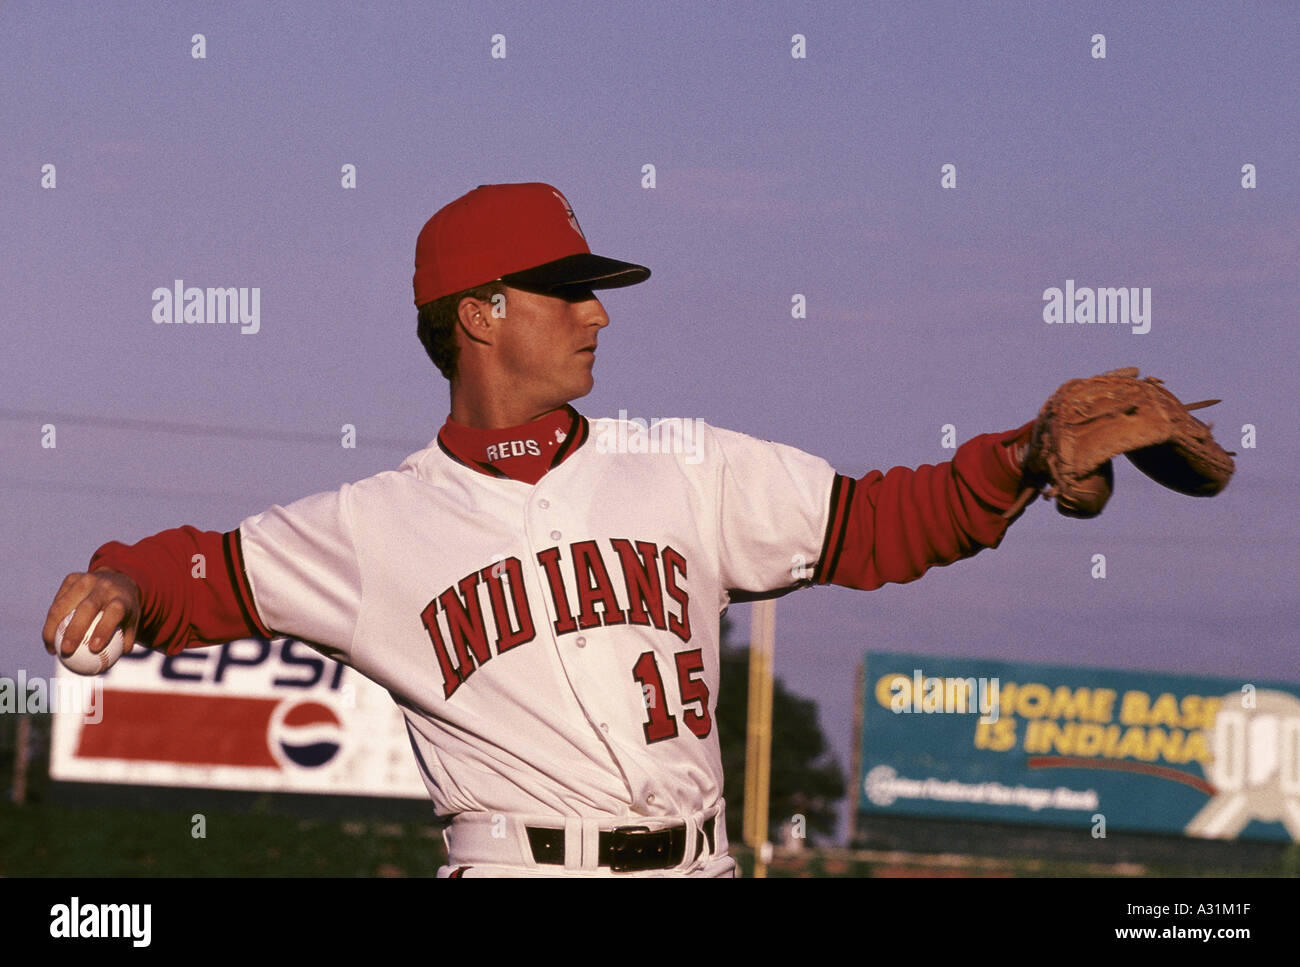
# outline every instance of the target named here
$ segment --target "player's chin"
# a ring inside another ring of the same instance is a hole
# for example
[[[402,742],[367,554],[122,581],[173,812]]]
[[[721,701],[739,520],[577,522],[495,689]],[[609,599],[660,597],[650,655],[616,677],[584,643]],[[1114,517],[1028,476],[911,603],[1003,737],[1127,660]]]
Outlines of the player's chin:
[[[576,375],[572,383],[574,394],[571,398],[577,398],[585,396],[591,392],[594,387],[594,374],[590,365]]]

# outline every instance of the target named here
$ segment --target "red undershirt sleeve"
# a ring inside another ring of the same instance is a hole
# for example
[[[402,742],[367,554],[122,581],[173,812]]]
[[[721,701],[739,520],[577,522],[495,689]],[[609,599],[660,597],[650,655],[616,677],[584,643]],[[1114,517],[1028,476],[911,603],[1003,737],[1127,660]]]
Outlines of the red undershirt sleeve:
[[[239,530],[223,533],[186,526],[160,532],[133,545],[111,542],[100,547],[91,558],[89,569],[109,568],[127,575],[140,587],[141,611],[138,639],[172,655],[187,649],[249,637],[275,637],[258,617],[244,568]]]
[[[1021,475],[1013,454],[1029,440],[1033,421],[1012,431],[977,436],[958,448],[951,462],[914,468],[895,467],[887,472],[873,471],[858,480],[837,474],[832,490],[828,528],[821,560],[814,581],[867,590],[889,583],[906,583],[921,577],[931,566],[948,564],[999,544],[1011,522],[1001,514],[1013,505],[1020,489]]]

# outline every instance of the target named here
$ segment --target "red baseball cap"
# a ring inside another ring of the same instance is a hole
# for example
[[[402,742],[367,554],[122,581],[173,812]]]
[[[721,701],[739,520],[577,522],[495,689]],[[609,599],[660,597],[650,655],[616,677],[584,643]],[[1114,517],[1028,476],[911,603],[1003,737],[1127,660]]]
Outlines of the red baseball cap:
[[[547,291],[566,286],[583,285],[593,289],[622,287],[642,282],[650,276],[649,268],[592,254],[567,199],[556,188],[544,183],[481,185],[440,209],[424,226],[417,239],[413,282],[416,306],[499,279],[516,287]]]

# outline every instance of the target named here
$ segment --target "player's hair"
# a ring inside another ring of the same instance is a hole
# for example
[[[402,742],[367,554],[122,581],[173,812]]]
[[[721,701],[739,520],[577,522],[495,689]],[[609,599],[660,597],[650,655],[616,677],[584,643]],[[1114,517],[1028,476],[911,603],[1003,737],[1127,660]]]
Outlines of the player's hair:
[[[459,351],[456,334],[458,326],[457,308],[462,298],[469,297],[489,302],[497,295],[505,292],[505,285],[498,280],[437,299],[418,307],[417,335],[430,359],[446,379],[451,380],[456,376]]]

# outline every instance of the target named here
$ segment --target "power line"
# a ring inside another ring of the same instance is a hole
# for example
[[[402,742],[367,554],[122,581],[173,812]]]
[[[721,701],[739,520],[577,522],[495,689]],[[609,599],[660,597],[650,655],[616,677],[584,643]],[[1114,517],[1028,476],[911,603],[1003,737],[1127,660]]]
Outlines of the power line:
[[[15,421],[35,421],[39,423],[63,423],[136,432],[153,432],[198,437],[277,442],[338,445],[340,437],[336,434],[285,430],[256,430],[245,428],[234,428],[156,420],[147,420],[119,417],[106,417],[87,414],[53,413],[46,411],[0,408],[0,419]],[[418,443],[403,439],[366,435],[362,439],[369,445],[404,449],[409,453],[428,447],[428,439]]]
[[[13,489],[47,493],[62,493],[87,494],[99,497],[158,498],[219,503],[247,503],[261,509],[286,500],[284,495],[273,497],[255,494],[244,491],[209,492],[133,486],[117,486],[98,483],[79,483],[51,480],[32,480],[0,475],[0,489]]]

